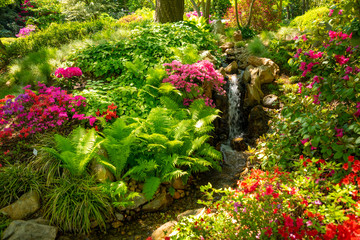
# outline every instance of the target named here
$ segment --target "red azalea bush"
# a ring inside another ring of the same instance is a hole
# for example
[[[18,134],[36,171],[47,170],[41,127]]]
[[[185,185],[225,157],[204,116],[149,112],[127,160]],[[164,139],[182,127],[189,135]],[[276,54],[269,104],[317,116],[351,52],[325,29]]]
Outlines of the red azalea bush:
[[[293,59],[290,59],[289,64],[298,69],[299,79],[297,93],[288,94],[282,98],[286,104],[282,110],[280,119],[273,121],[272,130],[272,137],[262,144],[257,156],[266,164],[273,166],[279,164],[284,167],[292,166],[293,160],[302,154],[308,157],[317,157],[325,160],[330,159],[339,163],[344,163],[350,155],[360,158],[360,124],[359,120],[360,114],[360,86],[359,82],[360,76],[360,48],[351,44],[352,33],[337,30],[328,32],[327,38],[322,42],[310,35],[304,35],[295,38],[296,52]]]
[[[336,173],[343,171],[338,165],[322,160],[300,158],[297,163],[299,171],[295,172],[284,172],[277,168],[268,171],[252,170],[250,175],[238,182],[238,187],[234,189],[223,190],[214,190],[209,186],[203,187],[203,191],[207,194],[211,201],[207,202],[208,211],[203,215],[182,220],[176,227],[171,239],[183,239],[187,236],[193,236],[193,239],[329,239],[360,239],[360,221],[359,212],[360,197],[358,193],[360,185],[356,183],[336,184]],[[221,192],[226,194],[221,200],[214,203],[212,201],[214,192]],[[350,162],[355,162],[354,157],[349,157]]]
[[[28,89],[30,86],[25,87],[25,93],[20,95],[15,98],[14,96],[8,96],[1,100],[2,105],[0,105],[0,139],[7,137],[16,137],[25,138],[32,134],[63,125],[65,121],[69,121],[72,119],[83,120],[87,119],[92,127],[97,118],[91,116],[86,116],[80,113],[86,105],[85,99],[81,96],[73,96],[66,91],[56,87],[47,87],[43,84],[39,83],[38,85],[40,88],[38,94]]]
[[[203,60],[193,64],[183,64],[178,61],[174,61],[169,64],[163,64],[167,69],[168,78],[164,79],[163,82],[168,82],[172,84],[175,88],[181,91],[184,95],[184,105],[188,106],[192,101],[196,99],[201,98],[205,99],[205,104],[208,106],[216,107],[211,98],[212,90],[215,90],[216,93],[222,95],[226,93],[223,87],[225,83],[223,76],[219,72],[214,69],[214,65],[207,60]]]
[[[252,18],[250,27],[256,31],[271,30],[275,29],[278,25],[281,19],[279,12],[272,7],[277,4],[277,0],[272,0],[260,1],[258,0],[254,2]],[[242,26],[246,26],[249,16],[251,0],[238,0],[238,6],[239,20]],[[228,9],[223,19],[231,20],[225,24],[228,27],[236,27],[236,15],[235,6]]]

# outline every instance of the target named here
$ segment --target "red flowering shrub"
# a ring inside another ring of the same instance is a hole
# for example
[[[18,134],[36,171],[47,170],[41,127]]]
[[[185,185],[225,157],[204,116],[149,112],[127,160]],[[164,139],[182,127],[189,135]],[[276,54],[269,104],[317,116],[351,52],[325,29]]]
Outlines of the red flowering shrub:
[[[336,184],[337,173],[344,171],[338,166],[325,160],[307,159],[301,156],[297,164],[300,171],[292,172],[283,172],[278,168],[274,168],[269,171],[252,170],[250,174],[238,183],[238,187],[234,189],[222,190],[215,190],[209,186],[203,187],[202,191],[209,196],[210,201],[205,203],[209,209],[214,209],[201,216],[182,220],[177,226],[177,230],[173,235],[172,239],[182,239],[186,236],[193,236],[198,239],[331,239],[360,239],[359,197],[358,195],[359,185],[350,183],[346,185],[342,184]],[[213,203],[213,193],[226,193],[221,200]],[[359,161],[350,156],[349,160],[357,167]]]
[[[39,83],[39,94],[36,93],[28,89],[30,86],[25,87],[25,93],[20,95],[15,98],[14,96],[6,96],[5,99],[0,100],[1,105],[0,106],[0,139],[7,137],[16,137],[25,138],[32,134],[61,126],[65,122],[73,119],[82,120],[88,120],[91,126],[96,122],[96,118],[92,116],[86,116],[80,113],[86,105],[85,99],[81,96],[73,96],[65,91],[55,87],[47,87],[43,84]]]
[[[272,0],[260,1],[258,0],[254,2],[253,9],[253,13],[250,27],[257,31],[268,30],[272,30],[276,28],[281,20],[278,11],[272,7],[278,2],[276,0]],[[239,0],[238,3],[239,19],[241,26],[245,26],[248,20],[249,16],[251,0]],[[230,21],[226,23],[226,27],[236,27],[236,17],[235,6],[228,9],[223,19],[229,19]]]
[[[225,83],[223,76],[219,72],[215,70],[213,64],[206,60],[205,60],[192,64],[183,64],[178,61],[174,61],[169,64],[164,64],[167,68],[166,70],[169,77],[163,80],[163,82],[168,82],[172,84],[175,88],[181,91],[184,95],[184,105],[189,105],[192,101],[196,99],[201,98],[205,99],[205,104],[208,106],[216,107],[215,106],[211,97],[211,93],[213,89],[219,94],[222,95],[226,93],[222,87]]]

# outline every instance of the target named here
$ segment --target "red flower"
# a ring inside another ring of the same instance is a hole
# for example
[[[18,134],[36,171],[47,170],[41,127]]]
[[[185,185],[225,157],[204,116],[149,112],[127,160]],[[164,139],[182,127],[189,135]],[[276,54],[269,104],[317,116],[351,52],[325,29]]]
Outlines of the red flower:
[[[349,168],[348,163],[345,163],[343,166],[344,171],[345,170],[348,170],[348,166]]]
[[[354,156],[348,156],[348,160],[349,162],[353,162],[354,160]]]

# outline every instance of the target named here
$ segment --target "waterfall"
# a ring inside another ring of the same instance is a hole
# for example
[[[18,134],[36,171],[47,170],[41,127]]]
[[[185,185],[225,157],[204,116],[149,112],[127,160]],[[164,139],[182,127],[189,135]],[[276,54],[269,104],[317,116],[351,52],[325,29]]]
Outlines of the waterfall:
[[[242,118],[240,108],[241,110],[241,92],[239,88],[244,72],[245,71],[242,71],[239,77],[235,74],[230,76],[229,83],[229,90],[228,94],[229,108],[229,118],[228,122],[229,128],[229,135],[228,139],[230,140],[236,137],[241,136],[242,132],[242,128],[241,123]]]
[[[223,154],[224,158],[224,163],[230,165],[234,167],[239,167],[245,165],[244,159],[240,153],[232,149],[230,145],[232,139],[243,136],[243,128],[242,126],[244,121],[244,117],[242,114],[242,105],[241,107],[242,100],[241,83],[243,76],[244,72],[243,70],[239,76],[235,74],[230,76],[229,81],[228,99],[229,105],[229,118],[228,116],[229,134],[228,139],[226,143],[221,144],[220,150]]]

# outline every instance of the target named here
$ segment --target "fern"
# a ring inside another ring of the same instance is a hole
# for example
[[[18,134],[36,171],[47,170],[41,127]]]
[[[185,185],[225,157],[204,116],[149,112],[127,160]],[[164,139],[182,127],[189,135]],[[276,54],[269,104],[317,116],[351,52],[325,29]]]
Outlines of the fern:
[[[147,178],[145,181],[143,189],[143,192],[147,200],[153,199],[152,198],[157,190],[161,183],[161,179],[157,177],[149,177],[151,178]]]
[[[100,145],[104,140],[100,138],[97,134],[93,128],[87,132],[84,128],[79,127],[72,132],[68,138],[63,137],[59,135],[55,135],[56,146],[55,146],[58,150],[51,148],[42,148],[47,152],[57,159],[61,161],[64,165],[63,166],[69,170],[71,174],[78,176],[84,173],[88,164],[95,156],[98,150]]]

